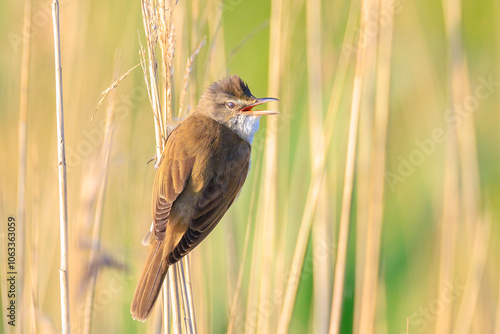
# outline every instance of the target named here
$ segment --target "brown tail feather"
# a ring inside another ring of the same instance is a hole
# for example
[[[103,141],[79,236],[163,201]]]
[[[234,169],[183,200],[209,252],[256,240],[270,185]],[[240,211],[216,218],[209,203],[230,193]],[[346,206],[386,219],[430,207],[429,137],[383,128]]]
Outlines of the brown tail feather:
[[[136,320],[143,321],[148,318],[158,296],[169,266],[164,255],[164,242],[158,242],[155,240],[151,246],[149,254],[138,285],[134,295],[131,307],[131,311],[132,317]]]

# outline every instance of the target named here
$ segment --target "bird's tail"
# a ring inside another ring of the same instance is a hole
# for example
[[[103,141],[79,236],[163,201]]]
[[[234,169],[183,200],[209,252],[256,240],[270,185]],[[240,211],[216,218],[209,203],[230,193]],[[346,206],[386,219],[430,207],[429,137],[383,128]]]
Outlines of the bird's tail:
[[[144,321],[149,316],[158,296],[168,269],[169,265],[164,254],[165,243],[154,240],[151,245],[150,251],[138,285],[135,292],[131,306],[131,312],[132,316],[135,320]]]

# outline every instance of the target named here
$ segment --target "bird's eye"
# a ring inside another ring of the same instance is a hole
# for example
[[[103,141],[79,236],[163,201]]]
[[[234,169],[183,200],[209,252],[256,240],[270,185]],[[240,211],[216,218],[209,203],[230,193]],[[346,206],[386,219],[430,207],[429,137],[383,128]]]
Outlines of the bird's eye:
[[[234,102],[230,101],[226,103],[226,106],[230,109],[232,109],[236,106]]]

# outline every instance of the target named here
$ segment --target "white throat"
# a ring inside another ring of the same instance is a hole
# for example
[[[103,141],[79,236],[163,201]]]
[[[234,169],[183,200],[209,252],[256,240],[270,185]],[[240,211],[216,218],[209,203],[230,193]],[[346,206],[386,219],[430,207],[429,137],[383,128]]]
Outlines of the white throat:
[[[230,120],[229,127],[237,133],[239,137],[251,144],[255,133],[259,127],[260,116],[249,116],[240,114]]]

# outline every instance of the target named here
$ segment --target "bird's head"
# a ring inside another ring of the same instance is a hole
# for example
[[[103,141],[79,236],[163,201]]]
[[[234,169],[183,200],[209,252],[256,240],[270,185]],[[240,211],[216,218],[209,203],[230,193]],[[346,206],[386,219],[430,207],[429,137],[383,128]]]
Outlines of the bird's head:
[[[215,82],[206,89],[198,104],[197,111],[202,113],[220,123],[232,128],[242,138],[250,142],[252,141],[253,135],[258,128],[260,116],[278,114],[278,111],[264,110],[253,110],[256,106],[273,101],[277,101],[277,98],[257,98],[252,95],[248,87],[239,76],[232,75]]]
[[[200,112],[204,113],[208,116],[221,123],[227,125],[235,122],[235,119],[239,119],[246,118],[250,116],[257,117],[268,115],[278,114],[278,111],[262,110],[253,110],[256,106],[273,101],[278,101],[274,98],[257,98],[252,95],[248,87],[239,76],[233,75],[224,78],[212,84],[206,89],[199,102],[198,108]]]

